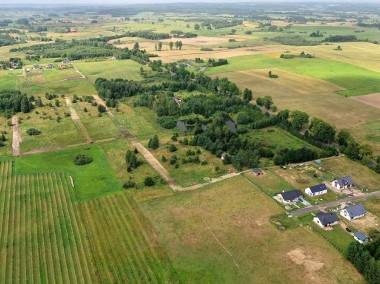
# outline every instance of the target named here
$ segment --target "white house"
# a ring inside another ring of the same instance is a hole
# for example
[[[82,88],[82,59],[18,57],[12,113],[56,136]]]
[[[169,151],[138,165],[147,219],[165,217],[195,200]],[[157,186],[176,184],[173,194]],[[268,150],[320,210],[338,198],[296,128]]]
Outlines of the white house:
[[[309,195],[310,196],[315,196],[319,195],[326,194],[328,189],[326,185],[323,183],[317,185],[309,187],[305,189],[305,193]]]
[[[319,212],[313,219],[314,222],[322,228],[335,225],[339,223],[339,219],[336,213],[334,212],[331,213]]]
[[[292,204],[298,201],[298,199],[302,197],[303,193],[299,190],[291,190],[286,192],[284,192],[286,191],[277,193],[277,198],[282,202],[286,204]]]
[[[353,185],[353,183],[351,177],[347,176],[340,178],[332,181],[331,184],[333,187],[339,190],[347,189],[352,187]]]
[[[363,243],[361,244],[368,242],[369,238],[365,235],[362,233],[358,231],[354,233],[354,239],[360,243]]]
[[[349,220],[352,220],[360,218],[366,215],[367,212],[366,211],[362,204],[359,203],[359,204],[351,206],[347,206],[340,210],[340,215]]]

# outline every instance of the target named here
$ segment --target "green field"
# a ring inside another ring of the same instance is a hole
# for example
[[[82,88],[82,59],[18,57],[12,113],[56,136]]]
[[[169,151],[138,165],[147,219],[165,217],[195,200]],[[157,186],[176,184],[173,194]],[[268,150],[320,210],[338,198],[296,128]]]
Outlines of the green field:
[[[17,161],[0,162],[0,208],[1,216],[0,220],[1,254],[0,278],[2,283],[11,283],[15,282],[28,283],[113,283],[126,281],[142,283],[161,283],[170,278],[171,270],[169,263],[157,243],[152,242],[145,219],[141,215],[126,195],[116,195],[93,201],[77,203],[72,201],[75,194],[65,169],[51,168],[49,172],[17,174],[17,167],[23,162]],[[16,172],[11,171],[15,165]]]
[[[106,60],[102,61],[90,61],[88,62],[84,61],[80,61],[75,63],[76,67],[93,83],[98,78],[114,79],[118,78],[122,78],[130,80],[140,81],[142,78],[140,74],[140,68],[142,65],[134,61],[130,60]]]
[[[60,172],[64,172],[73,177],[75,187],[74,194],[76,200],[84,200],[91,199],[117,192],[122,190],[120,182],[116,179],[115,175],[110,168],[109,163],[101,147],[97,145],[95,145],[72,148],[58,151],[25,156],[18,159],[15,165],[15,174],[26,174]],[[82,166],[78,166],[74,165],[73,160],[77,154],[83,154],[92,157],[94,161],[90,164]]]
[[[319,58],[308,59],[298,58],[287,60],[266,56],[242,56],[240,57],[234,57],[229,59],[229,64],[227,65],[209,69],[206,73],[210,75],[214,74],[266,68],[274,68],[283,69],[296,74],[324,80],[331,82],[343,88],[347,89],[347,91],[340,91],[339,94],[344,95],[365,95],[369,86],[376,86],[370,91],[376,90],[380,91],[380,73],[373,71],[347,63]]]
[[[179,193],[174,196],[154,200],[142,204],[142,209],[151,222],[161,245],[168,255],[182,283],[216,283],[310,283],[311,279],[318,283],[334,281],[348,283],[359,283],[363,282],[362,278],[340,254],[320,237],[305,227],[300,227],[280,232],[270,221],[270,215],[283,212],[281,208],[272,200],[247,181],[244,177],[240,176],[208,187],[194,192]],[[282,267],[274,270],[273,267]]]

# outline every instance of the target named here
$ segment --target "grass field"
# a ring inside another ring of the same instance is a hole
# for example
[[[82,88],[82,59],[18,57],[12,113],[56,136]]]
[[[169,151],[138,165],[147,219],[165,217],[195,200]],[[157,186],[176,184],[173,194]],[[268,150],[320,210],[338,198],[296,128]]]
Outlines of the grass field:
[[[371,170],[367,167],[351,160],[345,157],[341,157],[339,158],[326,160],[322,162],[321,166],[336,174],[340,176],[345,176],[350,175],[354,183],[362,187],[371,191],[379,190],[380,184],[380,180],[378,174]]]
[[[134,61],[130,60],[106,60],[102,61],[88,61],[90,62],[83,61],[79,61],[75,63],[76,67],[93,83],[98,78],[114,79],[118,78],[122,78],[130,80],[140,81],[142,78],[140,74],[140,68],[142,65]]]
[[[285,131],[279,128],[273,127],[269,127],[267,128],[258,130],[254,130],[249,133],[248,137],[256,139],[261,143],[266,146],[274,150],[278,148],[297,149],[304,147],[312,148],[318,151],[318,148],[311,145],[302,140],[297,138]]]
[[[250,174],[244,174],[244,176],[256,186],[266,193],[271,197],[276,195],[276,193],[284,191],[286,191],[294,189],[292,185],[269,170],[265,170],[264,175],[257,176]]]
[[[189,283],[286,283],[328,283],[333,279],[337,282],[352,283],[363,283],[362,278],[338,252],[321,238],[305,227],[300,227],[282,232],[276,229],[274,225],[270,224],[269,218],[273,214],[281,213],[282,209],[273,201],[250,184],[244,177],[240,176],[233,179],[216,184],[195,192],[178,193],[174,196],[148,202],[142,204],[142,209],[152,223],[160,243],[167,253],[182,282]]]
[[[74,123],[70,116],[66,117],[65,113],[69,112],[63,99],[59,97],[60,106],[56,108],[56,106],[51,107],[46,104],[50,103],[55,106],[55,99],[50,101],[43,99],[43,102],[45,106],[37,108],[30,113],[17,115],[22,119],[20,126],[21,134],[23,141],[21,144],[21,149],[23,152],[41,148],[47,148],[61,147],[83,143],[85,142],[85,138],[77,124]],[[42,132],[40,135],[32,136],[27,135],[26,131],[31,128],[37,129]],[[57,117],[61,119],[59,123]]]
[[[279,58],[279,54],[275,54],[272,56],[239,56],[231,58],[230,57],[229,64],[215,68],[209,69],[206,73],[210,75],[220,73],[242,71],[255,69],[274,68],[283,69],[296,74],[300,75],[328,81],[341,87],[348,90],[338,92],[342,95],[352,95],[349,90],[353,90],[356,96],[360,94],[362,95],[367,94],[365,90],[370,86],[376,86],[380,89],[379,81],[380,79],[380,73],[369,70],[358,66],[343,62],[318,58],[309,59],[299,58],[289,59],[287,60]],[[363,89],[363,92],[359,93],[359,89]]]
[[[50,171],[50,173],[35,173],[16,175],[12,172],[12,168],[18,165],[19,161],[0,162],[0,208],[1,216],[0,220],[1,254],[0,278],[2,283],[112,283],[125,281],[139,283],[161,283],[170,278],[171,268],[165,255],[154,241],[148,224],[126,195],[117,195],[87,202],[73,203],[73,192],[68,175],[60,171]]]
[[[25,156],[18,159],[15,165],[15,174],[26,174],[60,172],[64,172],[73,177],[75,186],[74,195],[76,200],[84,200],[91,199],[117,192],[122,190],[121,184],[116,178],[110,167],[109,163],[105,154],[101,147],[97,145],[91,145],[50,152]],[[92,157],[94,161],[90,164],[82,166],[77,166],[73,164],[74,157],[78,154],[83,154]]]

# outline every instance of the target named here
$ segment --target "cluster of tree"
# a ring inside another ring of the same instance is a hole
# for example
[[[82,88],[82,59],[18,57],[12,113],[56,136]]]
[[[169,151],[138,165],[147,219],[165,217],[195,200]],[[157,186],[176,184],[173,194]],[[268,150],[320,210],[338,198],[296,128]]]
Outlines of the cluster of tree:
[[[268,72],[268,77],[271,78],[278,78],[279,76],[275,74],[271,73],[273,72],[271,71]]]
[[[208,62],[208,66],[215,67],[219,66],[226,65],[228,64],[228,60],[226,59],[219,59],[217,60],[213,59],[209,59]]]
[[[169,42],[169,46],[170,50],[173,50],[174,46],[176,50],[181,50],[183,45],[182,41],[178,41],[174,42],[170,41],[172,42]]]
[[[12,48],[9,52],[26,52],[30,55],[37,56],[44,58],[66,58],[69,60],[77,60],[89,58],[107,57],[114,56],[118,59],[131,59],[142,63],[149,62],[149,56],[151,56],[144,51],[137,48],[130,49],[126,48],[118,48],[105,42],[111,37],[104,38],[94,38],[78,40],[73,40],[69,42],[60,40],[50,44],[41,44],[18,48]]]
[[[326,42],[354,42],[358,40],[356,36],[354,35],[335,35],[327,37],[323,40]]]
[[[90,163],[94,160],[90,157],[86,156],[82,154],[81,154],[74,156],[74,160],[73,163],[76,165],[85,165]]]
[[[37,33],[42,32],[46,32],[48,30],[47,27],[41,26],[30,26],[28,29],[29,32],[33,32]]]
[[[127,31],[124,36],[129,37],[136,37],[153,40],[157,40],[170,39],[170,35],[167,33],[157,33],[150,31]]]
[[[363,245],[355,241],[350,244],[347,249],[345,253],[346,258],[355,266],[358,271],[362,274],[369,284],[375,284],[379,283],[380,275],[380,237],[376,236],[374,241],[368,244]]]
[[[117,99],[125,97],[129,97],[138,94],[142,89],[141,84],[132,80],[131,81],[124,79],[112,79],[110,80],[102,78],[98,78],[95,82],[95,88],[100,96],[105,100],[110,99]]]
[[[287,35],[285,36],[279,36],[271,38],[271,40],[285,45],[296,46],[310,46],[317,45],[320,43],[316,41],[307,40],[303,37],[299,35]]]
[[[263,106],[268,110],[270,109],[273,104],[273,100],[272,99],[270,96],[266,96],[262,98],[258,97],[256,100],[257,105],[262,106]]]
[[[285,59],[292,59],[296,57],[297,57],[296,55],[292,54],[282,54],[281,53],[280,58]],[[298,55],[298,57],[303,58],[314,58],[314,56],[310,54],[306,53],[303,51]]]
[[[32,97],[29,98],[25,95],[18,91],[0,90],[0,112],[1,112],[8,116],[15,113],[19,112],[28,113],[34,108],[32,101],[35,99]]]
[[[337,137],[337,141],[340,147],[340,152],[343,153],[349,158],[353,160],[368,162],[368,160],[373,154],[373,150],[371,146],[367,144],[360,144],[357,142],[355,140],[348,131],[344,130],[342,130],[338,133]],[[379,174],[380,172],[380,166],[379,162],[375,168],[375,169]]]
[[[23,67],[23,63],[21,59],[22,58],[10,58],[9,61],[0,61],[0,65],[2,69],[11,69],[9,68],[16,69],[21,69]]]
[[[323,37],[323,34],[319,32],[321,31],[317,30],[316,32],[312,32],[310,35],[310,37]]]
[[[218,29],[232,27],[239,26],[237,25],[242,25],[243,21],[242,20],[234,19],[229,21],[216,19],[212,20],[211,18],[211,20],[207,20],[202,22],[201,25],[202,27],[206,27],[208,29],[213,29],[211,28]]]
[[[23,37],[13,36],[8,33],[0,33],[0,47],[2,46],[15,45],[13,44],[25,43],[26,41],[21,38]]]
[[[357,26],[362,27],[372,28],[376,28],[380,29],[380,23],[375,23],[367,24],[369,23],[358,22]]]
[[[5,27],[14,22],[11,21],[13,20],[0,20],[0,25],[1,27]]]
[[[125,155],[125,159],[127,167],[127,171],[130,172],[134,169],[136,169],[140,164],[140,163],[137,158],[136,154],[138,153],[137,149],[133,150],[135,151],[128,150]]]

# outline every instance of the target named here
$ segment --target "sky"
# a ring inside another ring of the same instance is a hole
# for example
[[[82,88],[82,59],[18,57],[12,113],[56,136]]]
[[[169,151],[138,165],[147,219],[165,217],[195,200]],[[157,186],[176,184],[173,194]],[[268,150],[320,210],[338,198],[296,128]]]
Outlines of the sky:
[[[138,4],[161,3],[185,3],[194,2],[215,3],[220,2],[227,3],[258,2],[264,3],[275,2],[280,2],[284,3],[289,2],[322,2],[327,3],[332,2],[336,3],[349,2],[353,3],[370,2],[376,2],[379,0],[315,0],[254,0],[106,0],[108,1],[102,0],[0,0],[0,5],[3,4],[54,4],[98,4],[108,5],[115,4]]]

